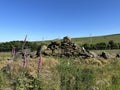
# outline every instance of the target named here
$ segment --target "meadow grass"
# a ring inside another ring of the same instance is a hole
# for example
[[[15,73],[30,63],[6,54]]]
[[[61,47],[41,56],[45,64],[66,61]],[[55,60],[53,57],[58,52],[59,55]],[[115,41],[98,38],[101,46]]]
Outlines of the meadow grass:
[[[37,72],[38,60],[40,58],[30,59],[29,58],[28,65],[26,68],[23,68],[22,64],[22,60],[20,60],[13,62],[10,63],[9,73],[3,72],[1,69],[0,74],[0,90],[44,90],[120,90],[120,60],[119,58],[115,60],[107,60],[101,59],[105,62],[106,60],[106,63],[101,62],[101,64],[96,64],[100,62],[97,62],[96,60],[92,59],[85,60],[80,58],[67,58],[51,57],[47,57],[43,56],[43,65],[40,69],[40,73]],[[1,64],[2,66],[6,66],[8,64],[6,60],[6,58],[10,56],[10,53],[3,53],[4,58],[0,62]],[[92,63],[95,62],[96,61],[96,63]],[[1,63],[1,62],[5,62],[3,63]]]

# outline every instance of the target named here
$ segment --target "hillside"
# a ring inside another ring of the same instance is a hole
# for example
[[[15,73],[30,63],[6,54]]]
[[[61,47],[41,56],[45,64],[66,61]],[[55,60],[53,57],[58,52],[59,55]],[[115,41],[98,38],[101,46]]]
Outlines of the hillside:
[[[86,43],[89,44],[93,44],[94,46],[94,44],[103,42],[107,43],[111,40],[113,40],[116,44],[118,47],[114,47],[114,49],[120,49],[120,44],[117,43],[120,43],[120,34],[114,34],[112,35],[98,36],[90,37],[76,38],[72,38],[72,42],[77,44],[81,46],[82,45]],[[1,52],[6,51],[11,51],[11,49],[17,46],[18,48],[22,48],[21,47],[23,43],[23,41],[10,41],[12,42],[8,42],[0,43],[0,51],[3,51]],[[27,48],[31,48],[33,50],[37,50],[38,46],[42,44],[45,45],[49,45],[50,44],[52,40],[46,40],[42,41],[30,41],[32,42],[28,41],[26,45]],[[97,46],[98,51],[100,49],[102,49],[98,47]],[[103,49],[111,49],[109,48],[102,48]],[[93,49],[92,47],[91,50]]]
[[[95,44],[101,42],[105,42],[106,43],[110,41],[111,40],[112,40],[117,43],[119,43],[120,41],[120,34],[114,34],[110,35],[99,36],[89,37],[77,38],[73,38],[73,41],[78,44],[82,44],[86,43]]]
[[[114,34],[110,35],[98,36],[88,37],[84,37],[72,38],[72,41],[77,44],[81,45],[82,44],[88,43],[89,44],[94,44],[102,42],[108,43],[111,39],[112,40],[116,43],[119,43],[120,41],[120,34]],[[36,41],[39,45],[41,42],[45,44],[49,44],[51,40],[48,40],[44,41]]]

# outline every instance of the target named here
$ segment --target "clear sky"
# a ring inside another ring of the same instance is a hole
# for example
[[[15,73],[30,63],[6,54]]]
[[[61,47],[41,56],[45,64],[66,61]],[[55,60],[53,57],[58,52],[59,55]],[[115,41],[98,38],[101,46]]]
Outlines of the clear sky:
[[[0,0],[0,42],[6,41],[19,40],[23,40],[26,34],[28,35],[28,40],[32,41],[41,40],[60,38],[61,38],[67,35],[67,36],[76,37],[86,37],[91,35],[93,36],[111,34],[115,34],[120,33],[120,0]]]

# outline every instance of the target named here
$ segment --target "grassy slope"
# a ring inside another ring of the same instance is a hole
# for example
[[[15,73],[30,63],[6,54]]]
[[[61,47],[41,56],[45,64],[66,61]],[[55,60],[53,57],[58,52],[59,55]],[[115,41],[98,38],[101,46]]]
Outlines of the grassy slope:
[[[73,38],[73,41],[78,44],[90,43],[95,44],[101,42],[103,42],[108,43],[110,40],[114,40],[113,41],[118,43],[119,41],[120,43],[120,34],[114,34],[112,35],[98,36],[92,37],[78,38]]]
[[[112,35],[98,36],[88,37],[76,38],[72,38],[72,41],[76,43],[77,44],[81,45],[82,44],[87,43],[92,44],[90,43],[94,44],[102,42],[108,43],[111,39],[112,40],[115,42],[119,43],[120,41],[120,34],[112,34]],[[49,44],[51,40],[47,40],[49,41],[42,41],[44,42],[40,41],[37,41],[38,45],[39,44],[42,42],[42,43]]]

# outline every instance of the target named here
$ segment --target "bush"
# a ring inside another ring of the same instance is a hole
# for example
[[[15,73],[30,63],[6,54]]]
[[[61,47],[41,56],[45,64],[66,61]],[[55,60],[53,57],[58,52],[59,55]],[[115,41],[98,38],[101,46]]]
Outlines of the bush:
[[[105,50],[107,47],[106,43],[102,42],[101,43],[97,43],[96,45],[96,49],[99,50]]]
[[[18,50],[22,49],[23,41],[10,41],[12,42],[0,43],[0,52],[7,52],[12,50],[12,48],[16,48]],[[25,47],[26,48],[30,48],[32,50],[36,50],[38,46],[37,43],[33,42],[28,42],[27,40]]]

